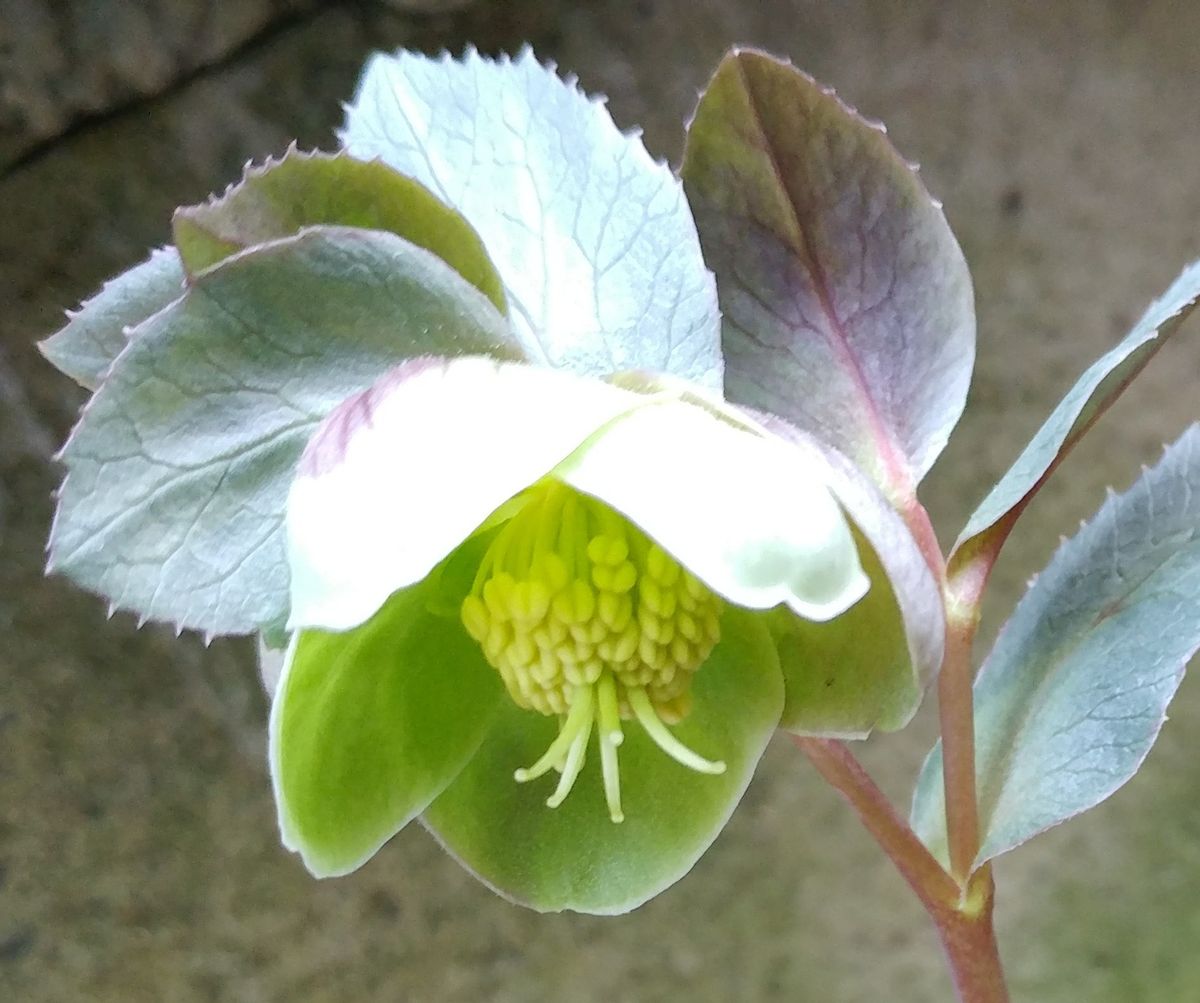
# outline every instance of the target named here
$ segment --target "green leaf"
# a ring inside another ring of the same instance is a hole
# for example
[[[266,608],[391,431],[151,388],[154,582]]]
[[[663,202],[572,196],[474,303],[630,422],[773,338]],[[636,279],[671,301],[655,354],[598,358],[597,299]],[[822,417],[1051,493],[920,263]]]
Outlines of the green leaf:
[[[1200,260],[1188,266],[1161,297],[1152,303],[1126,337],[1114,348],[1094,363],[1067,393],[1012,466],[973,513],[960,536],[950,561],[951,574],[980,549],[1001,544],[1018,516],[1057,465],[1138,374],[1194,309],[1200,296]]]
[[[184,294],[185,273],[176,248],[166,247],[155,250],[148,259],[106,283],[98,293],[70,315],[69,322],[55,334],[41,342],[39,347],[45,357],[58,369],[89,390],[96,389],[115,358],[126,344],[126,330],[140,323]]]
[[[543,804],[554,785],[549,778],[521,785],[513,781],[513,769],[534,763],[555,736],[558,722],[504,702],[495,726],[474,759],[422,818],[445,847],[484,882],[512,900],[540,911],[570,910],[611,915],[635,908],[685,875],[716,837],[737,804],[778,721],[783,695],[777,660],[762,616],[728,607],[722,620],[722,640],[694,680],[694,709],[673,731],[701,755],[724,759],[728,768],[722,776],[701,775],[681,766],[658,749],[637,725],[627,724],[619,752],[625,821],[615,825],[608,817],[594,742],[585,768],[563,805],[553,810]]]
[[[975,686],[977,775],[982,841],[977,866],[1106,799],[1135,774],[1155,741],[1190,656],[1200,647],[1200,426],[1193,426],[1127,494],[1111,496],[1092,522],[1064,544],[1018,606],[983,667]],[[918,782],[913,811],[914,826],[931,849],[946,857],[940,747],[934,749]]]
[[[502,313],[506,308],[501,283],[477,234],[460,214],[439,201],[421,184],[400,174],[380,161],[359,161],[345,154],[301,153],[293,145],[281,159],[246,169],[241,182],[232,186],[221,196],[202,204],[177,210],[173,222],[175,241],[187,269],[192,276],[227,257],[252,246],[295,234],[307,226],[333,225],[390,231],[436,254],[485,294]]]
[[[351,154],[364,160],[377,157],[428,187],[442,201],[460,211],[480,234],[504,283],[514,327],[536,361],[590,375],[640,368],[668,372],[719,389],[721,382],[719,321],[712,278],[705,268],[690,212],[679,183],[667,167],[652,160],[636,136],[620,134],[601,101],[587,98],[570,78],[563,82],[527,49],[515,59],[488,60],[470,49],[461,61],[404,53],[374,56],[367,66],[340,137]]]
[[[806,75],[762,53],[736,48],[724,59],[702,97],[689,129],[681,176],[697,219],[706,260],[715,271],[723,316],[727,396],[735,402],[780,415],[850,457],[871,474],[893,500],[907,500],[942,449],[963,408],[974,356],[974,311],[969,272],[940,207],[888,141],[881,126],[866,121]]]
[[[503,691],[498,674],[486,664],[479,646],[468,637],[458,621],[429,613],[423,585],[395,594],[370,621],[347,633],[301,631],[289,655],[272,709],[270,728],[270,760],[283,843],[301,854],[308,869],[319,878],[354,871],[446,788],[480,746]]]
[[[282,530],[285,499],[301,449],[319,421],[337,404],[407,357],[431,353],[517,355],[505,323],[486,298],[437,257],[389,233],[338,228],[315,228],[243,253],[195,278],[187,295],[140,326],[87,408],[62,453],[69,474],[62,487],[50,545],[50,565],[110,599],[113,606],[211,633],[248,633],[278,624],[287,614],[288,575]]]

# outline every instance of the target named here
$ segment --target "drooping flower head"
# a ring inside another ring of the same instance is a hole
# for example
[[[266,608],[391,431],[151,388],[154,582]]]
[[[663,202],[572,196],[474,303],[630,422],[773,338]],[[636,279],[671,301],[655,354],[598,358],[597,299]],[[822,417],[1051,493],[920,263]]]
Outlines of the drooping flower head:
[[[722,400],[719,313],[678,181],[633,139],[617,134],[604,110],[525,55],[516,62],[434,62],[403,54],[370,64],[343,136],[351,154],[381,157],[456,207],[479,232],[505,288],[514,361],[452,354],[412,358],[333,410],[308,443],[286,504],[292,640],[271,712],[271,762],[284,839],[319,876],[354,870],[415,816],[486,883],[533,908],[615,912],[635,906],[684,874],[725,824],[784,710],[786,681],[778,644],[792,623],[830,620],[857,602],[869,587],[852,533],[827,485],[828,465]],[[464,100],[439,106],[433,93],[447,87]]]
[[[913,588],[913,543],[887,499],[836,449],[763,412],[734,409],[723,397],[722,333],[716,294],[678,178],[613,125],[605,109],[526,54],[494,63],[470,53],[462,60],[378,56],[369,64],[336,155],[289,152],[248,172],[222,196],[175,213],[173,244],[109,285],[44,346],[47,356],[95,393],[61,454],[67,469],[50,544],[50,565],[140,615],[213,634],[259,634],[272,646],[270,760],[283,838],[318,876],[354,870],[414,817],[493,888],[536,909],[617,912],[634,907],[684,874],[725,825],[775,728],[854,736],[907,720],[941,634],[904,635],[940,598],[929,576]]]
[[[288,513],[296,636],[272,715],[273,764],[285,838],[318,874],[353,869],[419,811],[446,846],[491,884],[532,905],[610,911],[640,900],[681,874],[707,846],[739,798],[782,711],[784,683],[767,614],[826,619],[860,599],[867,585],[849,529],[814,460],[745,419],[670,391],[651,392],[537,367],[468,358],[411,362],[336,410],[311,442],[292,490]],[[531,884],[533,860],[571,848],[584,873],[546,872]]]

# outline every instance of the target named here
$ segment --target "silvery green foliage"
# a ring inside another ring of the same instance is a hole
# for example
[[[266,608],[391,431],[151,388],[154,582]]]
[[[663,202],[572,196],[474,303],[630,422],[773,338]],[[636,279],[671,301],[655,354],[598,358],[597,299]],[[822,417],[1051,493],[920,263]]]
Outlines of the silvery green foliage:
[[[249,250],[195,277],[186,295],[138,326],[79,420],[61,455],[67,468],[50,543],[50,568],[109,598],[114,607],[214,634],[251,633],[286,617],[288,577],[282,534],[283,508],[297,459],[314,427],[333,407],[406,357],[423,353],[458,354],[486,352],[515,358],[507,326],[486,297],[440,259],[388,232],[323,226]]]
[[[856,461],[894,499],[907,501],[944,446],[964,406],[974,358],[975,320],[969,270],[939,204],[929,195],[912,165],[897,154],[881,125],[867,121],[830,91],[789,64],[754,50],[734,49],[717,68],[690,124],[682,172],[709,265],[716,273],[723,314],[728,396],[733,401],[777,414]]]
[[[982,840],[977,866],[1107,798],[1135,774],[1157,737],[1187,662],[1200,644],[1200,426],[1192,426],[1126,494],[1111,496],[1089,525],[1064,544],[1027,593],[999,637],[976,682],[977,774]],[[932,849],[945,857],[943,781],[940,747],[931,754],[919,780],[913,810],[913,825]]]
[[[1153,302],[1123,340],[1089,367],[1055,409],[1012,466],[973,513],[961,534],[956,548],[966,549],[972,541],[994,530],[1015,513],[1038,487],[1041,480],[1087,430],[1091,424],[1120,394],[1189,315],[1200,297],[1200,264],[1200,260],[1189,265],[1159,299]]]
[[[89,390],[97,387],[114,359],[125,346],[127,331],[183,295],[185,272],[178,253],[173,246],[154,250],[148,259],[111,280],[95,295],[70,314],[68,324],[39,346],[46,358],[60,370]]]
[[[690,121],[681,172],[708,262],[715,272],[722,311],[727,397],[735,403],[780,415],[800,438],[815,442],[830,463],[835,490],[878,558],[877,586],[866,601],[832,624],[806,627],[781,639],[781,653],[789,662],[838,665],[837,682],[824,685],[830,675],[811,668],[802,701],[790,700],[785,721],[803,731],[808,710],[839,701],[846,710],[839,736],[907,724],[942,659],[944,628],[941,583],[900,508],[916,511],[915,486],[939,454],[961,413],[973,363],[975,326],[969,270],[942,211],[878,124],[868,121],[797,68],[755,50],[735,49],[721,62]]]
[[[92,388],[106,376],[62,454],[68,469],[51,542],[50,565],[123,608],[212,634],[249,632],[277,625],[286,614],[287,570],[279,538],[283,498],[304,440],[328,410],[407,357],[477,353],[537,361],[594,375],[643,366],[720,387],[721,360],[715,295],[680,184],[635,138],[620,134],[602,106],[525,54],[515,61],[489,62],[472,53],[461,63],[412,56],[376,58],[368,68],[352,122],[387,141],[384,159],[415,179],[350,156],[288,154],[248,173],[225,197],[177,214],[178,235],[190,248],[189,283],[161,288],[181,272],[174,248],[111,284],[80,318],[104,325],[101,342],[76,322],[45,346],[51,358]],[[510,312],[506,319],[454,273],[454,268]],[[433,102],[433,118],[416,130],[423,95]],[[115,297],[113,291],[145,287],[147,295]],[[101,309],[109,299],[120,307],[114,321]],[[464,152],[464,131],[479,145]],[[395,78],[402,64],[409,83]]]
[[[374,56],[367,66],[340,137],[351,154],[364,159],[376,157],[417,180],[466,217],[482,237],[503,280],[515,331],[538,362],[594,376],[632,368],[667,372],[719,390],[722,374],[718,315],[712,277],[705,269],[691,213],[679,182],[665,165],[654,162],[636,136],[619,133],[601,100],[584,95],[572,77],[562,81],[525,49],[517,58],[492,61],[470,50],[461,60],[433,59],[411,52]]]

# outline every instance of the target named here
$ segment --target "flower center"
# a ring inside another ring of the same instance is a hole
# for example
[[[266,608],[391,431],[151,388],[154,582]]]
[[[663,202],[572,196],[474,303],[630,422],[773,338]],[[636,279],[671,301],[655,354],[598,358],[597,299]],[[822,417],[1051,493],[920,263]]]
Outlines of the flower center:
[[[724,763],[705,760],[680,743],[666,726],[682,720],[690,710],[692,678],[719,640],[720,599],[629,521],[604,504],[557,481],[546,481],[531,489],[521,510],[502,527],[482,560],[471,592],[461,605],[462,622],[500,676],[517,706],[562,718],[559,735],[535,764],[514,774],[518,783],[535,779],[553,768],[562,771],[558,787],[546,803],[554,808],[563,802],[581,771],[592,730],[597,730],[606,799],[612,821],[622,821],[617,748],[623,740],[622,721],[636,720],[663,751],[690,769],[717,775],[725,770]]]

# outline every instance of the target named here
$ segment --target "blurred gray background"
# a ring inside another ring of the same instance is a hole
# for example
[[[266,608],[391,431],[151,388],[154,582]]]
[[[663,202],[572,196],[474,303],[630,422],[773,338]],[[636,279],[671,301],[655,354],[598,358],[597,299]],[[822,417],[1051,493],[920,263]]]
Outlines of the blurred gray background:
[[[1035,3],[697,0],[324,3],[310,0],[0,0],[0,999],[19,1001],[578,1001],[672,1000],[937,1001],[951,998],[936,943],[923,914],[853,818],[786,742],[776,742],[734,821],[688,879],[628,918],[535,916],[490,896],[412,826],[356,876],[317,884],[278,844],[263,757],[263,707],[243,644],[200,644],[104,615],[102,602],[40,575],[56,471],[51,459],[83,397],[32,349],[84,295],[167,239],[170,211],[234,180],[245,160],[280,152],[291,138],[326,149],[365,54],[378,47],[515,49],[524,39],[609,98],[619,125],[644,124],[650,149],[674,160],[695,94],[728,43],[755,42],[794,59],[888,129],[944,204],[975,273],[980,333],[979,364],[966,419],[924,494],[947,539],[1084,365],[1112,343],[1200,246],[1200,5],[1182,0]],[[1189,680],[1144,773],[1093,815],[1060,828],[999,863],[999,929],[1016,999],[1027,1001],[1187,1001],[1200,999],[1200,686]],[[1028,513],[999,570],[984,641],[1058,540],[1200,413],[1200,322],[1192,322],[1078,452]],[[864,757],[901,802],[932,735],[930,706],[907,732],[870,741]]]

